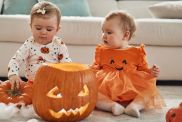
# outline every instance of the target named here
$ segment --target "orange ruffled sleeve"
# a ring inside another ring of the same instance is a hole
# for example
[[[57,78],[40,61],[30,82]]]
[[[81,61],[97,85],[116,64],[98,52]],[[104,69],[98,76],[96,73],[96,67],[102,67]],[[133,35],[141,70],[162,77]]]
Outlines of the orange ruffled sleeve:
[[[100,61],[101,49],[101,45],[97,45],[95,49],[95,57],[94,62],[92,66],[94,69],[100,69]]]
[[[144,50],[145,45],[143,44],[141,44],[139,48],[139,58],[140,56],[139,63],[137,69],[137,70],[141,71],[145,71],[150,73],[150,70],[149,70],[147,61],[145,49]]]

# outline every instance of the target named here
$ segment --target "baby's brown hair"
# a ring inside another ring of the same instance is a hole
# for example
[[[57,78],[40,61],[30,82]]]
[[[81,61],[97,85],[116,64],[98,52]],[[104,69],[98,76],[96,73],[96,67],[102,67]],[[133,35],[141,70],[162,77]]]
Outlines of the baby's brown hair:
[[[105,16],[105,20],[103,21],[107,21],[114,18],[119,18],[121,26],[121,28],[124,32],[129,31],[130,33],[129,41],[133,35],[136,30],[136,24],[134,18],[128,13],[124,11],[119,10],[113,11],[112,11]]]
[[[40,17],[45,18],[53,16],[51,15],[56,15],[57,17],[58,26],[60,24],[61,16],[61,12],[59,8],[54,4],[50,2],[46,1],[42,1],[40,2],[39,2],[32,7],[30,16],[31,22],[30,20],[31,24],[34,17]]]

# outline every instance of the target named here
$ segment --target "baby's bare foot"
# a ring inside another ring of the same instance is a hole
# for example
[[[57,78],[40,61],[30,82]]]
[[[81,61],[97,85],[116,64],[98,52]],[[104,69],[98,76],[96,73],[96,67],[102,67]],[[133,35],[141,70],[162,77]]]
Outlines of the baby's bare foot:
[[[112,111],[113,115],[117,115],[116,116],[120,115],[124,113],[124,109],[126,109],[121,105],[115,102],[112,107]]]
[[[140,104],[138,103],[133,102],[131,103],[126,107],[125,112],[127,114],[131,116],[138,117],[136,118],[140,117],[140,112],[143,108],[144,110],[144,106],[141,102]]]

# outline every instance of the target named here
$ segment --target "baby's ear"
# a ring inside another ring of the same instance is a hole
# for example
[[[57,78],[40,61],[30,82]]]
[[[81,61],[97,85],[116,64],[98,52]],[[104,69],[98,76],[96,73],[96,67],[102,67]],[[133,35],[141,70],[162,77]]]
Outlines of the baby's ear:
[[[123,38],[126,40],[129,40],[130,34],[130,33],[131,32],[128,31],[124,32]]]
[[[57,32],[61,30],[61,25],[58,25]]]
[[[32,25],[32,24],[30,21],[29,23],[30,29]]]

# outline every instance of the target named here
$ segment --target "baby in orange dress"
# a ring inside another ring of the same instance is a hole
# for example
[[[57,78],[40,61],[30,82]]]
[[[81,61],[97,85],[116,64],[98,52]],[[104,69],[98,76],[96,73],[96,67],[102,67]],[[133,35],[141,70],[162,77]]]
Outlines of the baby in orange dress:
[[[158,65],[154,65],[149,69],[146,59],[146,54],[144,49],[144,45],[138,46],[133,46],[129,45],[129,41],[133,35],[136,29],[134,18],[129,14],[125,12],[121,11],[113,11],[106,16],[102,24],[102,38],[103,44],[99,44],[96,48],[95,55],[95,61],[92,67],[97,70],[96,77],[98,82],[99,90],[98,101],[96,105],[97,108],[103,110],[111,112],[115,115],[120,115],[124,113],[128,115],[136,117],[140,117],[140,111],[144,109],[158,108],[162,108],[164,105],[164,101],[160,96],[156,86],[156,78],[160,72]]]

